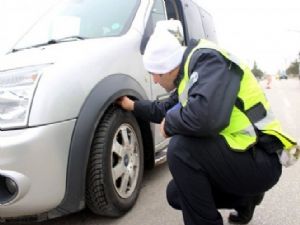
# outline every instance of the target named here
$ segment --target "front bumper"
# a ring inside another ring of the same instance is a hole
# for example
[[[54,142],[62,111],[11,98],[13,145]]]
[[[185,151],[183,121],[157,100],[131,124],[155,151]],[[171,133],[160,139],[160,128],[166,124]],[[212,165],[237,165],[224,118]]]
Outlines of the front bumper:
[[[0,181],[0,209],[0,218],[7,218],[34,215],[40,214],[48,211],[58,206],[64,197],[66,184],[66,177],[68,157],[72,134],[76,119],[54,124],[25,129],[8,131],[0,131]],[[14,181],[17,187],[17,192],[8,197],[5,188],[5,181],[6,177]]]

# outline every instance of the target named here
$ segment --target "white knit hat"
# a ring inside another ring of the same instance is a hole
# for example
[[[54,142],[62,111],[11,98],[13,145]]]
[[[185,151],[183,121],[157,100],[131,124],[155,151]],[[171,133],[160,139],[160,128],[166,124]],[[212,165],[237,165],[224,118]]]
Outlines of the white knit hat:
[[[162,29],[155,29],[154,33],[152,34],[146,47],[143,59],[144,66],[146,70],[152,73],[159,74],[164,74],[169,72],[175,68],[181,63],[185,49],[179,42],[176,37],[166,30]]]

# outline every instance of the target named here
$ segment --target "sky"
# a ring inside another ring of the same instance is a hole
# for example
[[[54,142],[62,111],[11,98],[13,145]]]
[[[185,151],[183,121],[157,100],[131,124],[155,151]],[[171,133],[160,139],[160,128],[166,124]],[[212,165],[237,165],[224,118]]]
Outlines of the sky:
[[[198,0],[204,7],[213,16],[219,44],[245,61],[252,67],[255,60],[259,68],[269,74],[274,74],[280,70],[285,69],[289,66],[291,62],[299,58],[300,46],[300,0],[253,0],[249,1],[241,0]]]
[[[219,44],[245,61],[252,67],[255,60],[259,68],[269,74],[274,74],[279,70],[286,69],[291,62],[297,59],[300,51],[300,0],[200,0],[196,0],[213,16]],[[0,0],[0,54],[10,47],[17,41],[21,34],[25,32],[32,23],[55,0]]]

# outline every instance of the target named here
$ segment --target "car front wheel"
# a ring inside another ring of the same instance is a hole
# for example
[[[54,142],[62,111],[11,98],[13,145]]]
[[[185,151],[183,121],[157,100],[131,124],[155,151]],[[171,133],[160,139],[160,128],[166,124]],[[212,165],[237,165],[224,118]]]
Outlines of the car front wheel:
[[[108,111],[98,126],[93,141],[89,161],[87,173],[86,200],[87,206],[95,213],[101,215],[117,217],[122,215],[130,209],[134,204],[138,196],[141,185],[144,167],[143,156],[143,147],[140,129],[135,117],[130,113],[117,108],[113,108]]]

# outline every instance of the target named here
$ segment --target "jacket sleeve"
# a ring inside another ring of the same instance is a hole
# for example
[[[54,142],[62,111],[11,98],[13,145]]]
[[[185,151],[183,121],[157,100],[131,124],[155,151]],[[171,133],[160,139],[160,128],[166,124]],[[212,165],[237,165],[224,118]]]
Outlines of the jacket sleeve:
[[[133,113],[138,117],[144,120],[149,121],[155,123],[160,123],[163,119],[165,116],[166,112],[178,103],[178,96],[176,91],[171,93],[170,97],[163,101],[159,101],[139,100],[135,101]]]
[[[194,53],[196,55],[196,62],[191,62],[192,67],[190,80],[187,103],[185,107],[181,107],[176,110],[171,110],[166,114],[165,127],[165,131],[167,135],[172,136],[176,134],[199,137],[216,135],[229,124],[232,110],[236,100],[240,85],[240,81],[242,76],[242,70],[237,66],[235,64],[228,61],[220,54],[217,51],[209,49],[201,49]]]

